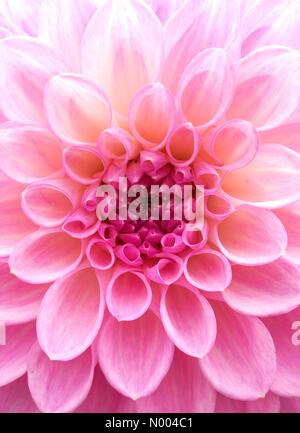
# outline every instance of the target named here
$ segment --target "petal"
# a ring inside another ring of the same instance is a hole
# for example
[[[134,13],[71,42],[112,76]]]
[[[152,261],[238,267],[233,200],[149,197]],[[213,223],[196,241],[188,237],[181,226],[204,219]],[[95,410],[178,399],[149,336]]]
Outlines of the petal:
[[[180,108],[185,119],[193,124],[197,127],[206,128],[213,124],[223,116],[227,109],[231,101],[235,84],[235,71],[231,60],[224,50],[215,48],[211,48],[200,53],[189,63],[184,72],[178,85],[177,97]],[[197,93],[197,98],[194,97]],[[205,105],[205,110],[202,109]]]
[[[8,326],[6,329],[6,345],[0,346],[0,387],[12,382],[20,377],[25,373],[27,369],[28,353],[36,340],[35,327],[35,322],[31,322],[24,325],[18,325]]]
[[[280,399],[281,405],[281,413],[300,413],[300,398],[282,398]]]
[[[218,0],[211,2],[200,2],[197,0],[187,0],[184,4],[170,19],[166,24],[164,28],[165,50],[165,59],[162,71],[162,82],[166,84],[172,91],[176,90],[178,82],[185,68],[192,59],[199,53],[208,48],[212,47],[229,49],[237,34],[239,19],[239,7],[238,2],[234,1]]]
[[[184,274],[188,282],[193,286],[208,292],[223,291],[231,283],[231,267],[227,259],[220,253],[214,250],[204,249],[205,250],[192,252],[186,256],[184,264]]]
[[[232,104],[227,114],[228,119],[242,118],[251,122],[254,126],[260,130],[266,130],[278,126],[291,115],[298,105],[298,79],[300,64],[300,54],[285,47],[264,47],[251,53],[241,61],[239,70],[238,83]]]
[[[106,299],[108,308],[111,314],[119,321],[131,321],[140,318],[147,310],[151,304],[152,296],[152,292],[151,287],[146,277],[142,273],[134,271],[124,268],[126,269],[115,272],[112,277],[107,288],[107,295]]]
[[[76,210],[67,217],[63,225],[62,230],[67,233],[73,238],[84,239],[89,237],[96,233],[100,226],[100,222],[97,218],[96,213],[86,211],[85,209],[79,208]]]
[[[169,157],[171,163],[176,166],[181,167],[189,166],[194,160],[198,154],[200,145],[200,139],[196,131],[193,127],[191,123],[185,123],[180,125],[174,130],[173,130],[168,139],[166,146],[166,151]],[[185,145],[182,146],[183,141]]]
[[[11,274],[8,265],[5,263],[0,263],[0,277],[1,281],[0,292],[0,320],[8,324],[12,324],[25,323],[35,319],[38,313],[41,301],[48,287],[47,285],[31,285],[23,282]]]
[[[299,325],[300,309],[298,308],[287,314],[271,318],[263,319],[272,336],[275,345],[277,360],[277,367],[275,377],[272,386],[272,391],[277,394],[284,397],[300,397],[300,366],[298,361],[300,352],[299,340],[298,336],[299,332]]]
[[[254,160],[247,166],[229,173],[225,177],[222,184],[223,190],[232,197],[243,202],[252,203],[257,206],[273,208],[280,207],[293,202],[300,198],[300,155],[284,146],[272,144],[266,144],[260,148]]]
[[[151,280],[159,284],[165,285],[169,285],[173,283],[178,280],[181,276],[183,272],[183,264],[182,259],[174,254],[158,254],[152,259],[147,261],[144,272],[147,277]]]
[[[111,316],[103,327],[100,336],[98,349],[98,353],[100,365],[104,374],[111,385],[124,395],[129,397],[135,400],[141,397],[151,394],[159,385],[169,370],[173,357],[174,347],[168,338],[159,319],[152,312],[148,312],[137,320],[128,322],[119,322]]]
[[[100,85],[107,93],[115,110],[123,114],[127,114],[129,103],[135,92],[144,85],[155,80],[159,71],[162,54],[162,28],[160,22],[151,9],[141,2],[134,0],[123,2],[112,0],[100,6],[88,24],[82,43],[82,72]]]
[[[140,150],[141,146],[129,132],[121,128],[115,127],[111,127],[113,128],[106,129],[101,135],[98,140],[98,148],[100,153],[103,157],[114,161],[119,160],[122,162],[126,162],[129,160],[136,159],[139,155]]]
[[[270,392],[264,397],[253,401],[240,401],[231,399],[219,394],[217,396],[215,413],[278,413],[280,410],[280,401],[279,397],[274,394]]]
[[[87,396],[92,384],[94,368],[92,355],[90,349],[78,357],[68,362],[50,361],[48,357],[42,352],[38,345],[35,345],[31,351],[28,366],[28,383],[31,394],[37,406],[42,412],[51,413],[71,412],[83,402]]]
[[[300,201],[297,202],[277,210],[275,212],[283,224],[286,230],[288,237],[288,243],[286,251],[285,256],[295,264],[300,265],[300,228],[298,223],[300,219]]]
[[[287,235],[283,225],[273,212],[266,210],[253,207],[247,205],[243,205],[238,208],[215,228],[213,232],[212,237],[218,247],[221,251],[229,260],[242,265],[260,265],[272,262],[278,258],[284,253],[287,243]]]
[[[56,134],[63,140],[74,144],[95,143],[102,131],[111,126],[111,120],[112,116],[110,104],[104,92],[93,83],[80,75],[72,74],[59,74],[51,79],[46,87],[45,96],[45,106],[49,123]]]
[[[214,411],[216,393],[209,383],[204,377],[196,359],[188,356],[176,349],[174,356],[173,362],[168,373],[156,391],[149,396],[142,398],[137,401],[137,407],[139,412],[150,413],[210,413]]]
[[[65,68],[61,54],[54,49],[33,38],[13,37],[1,40],[0,44],[1,60],[0,80],[1,84],[0,99],[0,107],[4,114],[11,120],[24,121],[32,121],[44,124],[46,123],[43,104],[43,93],[46,85],[52,76],[60,72],[64,72]]]
[[[149,4],[161,21],[163,24],[167,21],[169,17],[173,15],[177,9],[179,9],[182,4],[183,4],[185,0],[174,0],[170,1],[160,0],[143,0],[148,4]]]
[[[232,270],[233,276],[232,282],[228,288],[224,291],[223,296],[228,305],[232,308],[244,314],[263,316],[276,315],[285,313],[297,307],[300,303],[300,269],[285,259],[280,259],[272,263],[262,266],[249,267],[241,266],[233,266]]]
[[[129,110],[129,123],[132,131],[137,140],[143,144],[146,149],[160,148],[164,146],[166,139],[174,125],[176,112],[175,102],[170,91],[164,87],[161,83],[158,82],[147,86],[140,90],[138,92],[133,98]]]
[[[93,268],[101,270],[106,270],[112,268],[115,262],[115,256],[114,249],[103,240],[99,238],[94,238],[88,243],[86,254]]]
[[[17,244],[10,256],[9,263],[11,272],[24,281],[35,284],[51,282],[65,275],[76,268],[80,262],[83,254],[81,241],[70,237],[66,234],[62,232],[53,230],[39,230],[27,236]]]
[[[270,388],[274,377],[276,366],[275,348],[271,337],[267,329],[259,319],[240,315],[231,310],[223,303],[217,302],[213,302],[213,307],[217,320],[218,331],[215,345],[206,357],[199,361],[204,373],[216,390],[231,398],[242,400],[254,400],[264,397]]]
[[[0,257],[8,256],[19,240],[31,233],[36,229],[36,226],[25,216],[21,207],[21,196],[23,189],[21,185],[7,178],[0,173],[0,207],[1,211],[0,216]]]
[[[182,351],[188,355],[194,357],[201,358],[207,354],[213,346],[216,336],[216,322],[212,308],[206,299],[197,291],[193,291],[177,284],[172,284],[163,291],[160,309],[162,322],[168,335],[175,345]]]
[[[0,413],[34,413],[39,412],[38,409],[34,403],[28,388],[27,379],[27,375],[23,375],[20,379],[18,379],[11,383],[3,387],[0,387]]]
[[[61,169],[61,160],[62,154],[61,143],[52,132],[40,126],[9,122],[2,125],[0,132],[0,164],[1,168],[6,175],[15,180],[22,183],[29,183],[43,179],[56,173]]]
[[[281,125],[276,128],[261,132],[259,135],[259,139],[261,144],[278,143],[284,145],[297,152],[300,153],[300,122],[289,122],[289,121],[285,124]]]
[[[98,332],[103,318],[104,310],[104,299],[103,292],[94,270],[88,267],[81,267],[65,277],[56,281],[48,290],[42,302],[37,321],[37,333],[40,346],[50,359],[64,361],[72,359],[84,352],[92,343]]]

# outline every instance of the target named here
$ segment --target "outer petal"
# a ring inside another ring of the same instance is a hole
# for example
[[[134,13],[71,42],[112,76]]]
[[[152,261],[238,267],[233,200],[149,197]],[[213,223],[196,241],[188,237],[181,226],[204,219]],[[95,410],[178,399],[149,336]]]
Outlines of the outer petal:
[[[159,319],[152,312],[148,312],[140,318],[134,321],[118,323],[116,319],[110,317],[104,325],[100,335],[98,353],[100,365],[108,381],[121,393],[135,400],[141,397],[151,394],[158,386],[169,370],[173,357],[174,347],[168,338]]]
[[[271,337],[267,329],[259,319],[240,315],[229,309],[225,304],[218,302],[213,302],[213,308],[216,315],[218,328],[217,339],[214,347],[206,357],[199,361],[205,375],[213,385],[215,389],[231,398],[242,400],[254,400],[264,397],[270,388],[274,377],[276,366],[275,348]]]
[[[30,324],[9,326],[6,329],[6,345],[0,346],[0,387],[14,381],[25,373],[27,368],[28,353],[36,340],[35,331],[35,322],[28,323]]]
[[[160,0],[144,0],[145,2],[146,3],[150,5],[155,12],[157,16],[158,16],[162,23],[165,23],[168,19],[171,16],[175,13],[177,9],[179,9],[184,2],[186,0],[174,0],[170,1]]]
[[[42,302],[37,321],[37,332],[39,343],[41,347],[51,360],[59,360],[63,361],[72,359],[84,352],[92,343],[98,333],[103,317],[105,305],[103,292],[94,270],[88,267],[81,267],[72,273],[61,279],[56,281],[48,290]]]
[[[3,39],[0,43],[1,62],[0,77],[1,88],[0,93],[0,107],[4,114],[11,120],[26,121],[32,121],[45,124],[46,120],[43,107],[43,93],[46,85],[50,78],[57,73],[65,71],[65,66],[61,54],[54,49],[33,38],[27,38],[15,37],[11,38]]]
[[[280,399],[281,403],[281,412],[284,413],[300,413],[300,398],[282,398]]]
[[[92,385],[94,368],[92,353],[90,349],[77,358],[71,361],[67,362],[50,361],[48,357],[42,352],[38,345],[35,345],[31,352],[28,367],[28,383],[31,394],[35,402],[41,411],[50,413],[71,412],[85,400]]]
[[[142,398],[137,401],[137,408],[139,412],[160,413],[191,413],[195,412],[208,413],[214,411],[215,401],[216,395],[214,390],[209,383],[204,377],[196,359],[188,356],[177,350],[176,349],[174,356],[173,362],[168,373],[156,391],[149,396]]]
[[[0,388],[0,413],[34,413],[39,412],[38,409],[34,403],[28,388],[27,379],[27,375],[23,375],[21,378],[7,385]]]
[[[262,316],[275,315],[285,313],[297,307],[300,303],[300,269],[285,259],[280,259],[272,263],[262,266],[251,267],[239,266],[232,266],[233,277],[231,285],[224,291],[223,296],[230,307],[242,313],[252,315]]]
[[[81,241],[70,237],[66,234],[60,231],[52,230],[39,230],[26,237],[17,244],[10,256],[9,263],[11,272],[24,281],[35,284],[42,283],[51,282],[65,275],[76,268],[80,262],[83,254]]]
[[[233,400],[226,397],[220,394],[217,395],[216,406],[215,413],[278,413],[280,410],[280,401],[279,397],[274,394],[270,392],[264,397],[257,400],[251,401],[244,401]]]
[[[164,290],[162,296],[160,309],[161,315],[161,319],[166,331],[170,338],[179,349],[190,356],[201,358],[211,350],[215,341],[216,335],[216,320],[212,308],[206,299],[197,291],[192,291],[178,284],[173,284]]]
[[[287,232],[288,238],[288,243],[285,255],[287,258],[297,265],[300,265],[300,229],[299,225],[300,217],[300,201],[297,202],[275,211],[276,214],[279,218],[283,224]]]
[[[112,102],[113,108],[123,114],[127,114],[128,106],[133,94],[142,86],[154,80],[158,76],[162,53],[162,30],[160,22],[151,9],[141,2],[136,0],[126,0],[121,3],[117,0],[112,0],[99,7],[87,27],[82,44],[82,71],[88,76],[103,87]]]
[[[5,263],[0,263],[0,277],[1,281],[0,292],[0,320],[8,324],[15,324],[28,322],[36,318],[43,296],[49,285],[32,285],[22,282],[10,273],[9,266]]]

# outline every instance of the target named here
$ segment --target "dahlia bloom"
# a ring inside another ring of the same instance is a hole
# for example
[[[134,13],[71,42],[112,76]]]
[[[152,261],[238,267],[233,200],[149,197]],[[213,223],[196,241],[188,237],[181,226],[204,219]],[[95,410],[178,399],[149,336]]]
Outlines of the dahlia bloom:
[[[6,325],[6,344],[0,347],[0,412],[259,412],[300,411],[300,346],[292,337],[300,320],[300,3],[296,0],[1,0],[0,7],[0,272],[0,321]],[[204,185],[204,223],[198,231],[188,231],[186,221],[98,220],[96,211],[100,201],[97,192],[99,185],[116,185],[120,177],[126,177],[130,185]]]

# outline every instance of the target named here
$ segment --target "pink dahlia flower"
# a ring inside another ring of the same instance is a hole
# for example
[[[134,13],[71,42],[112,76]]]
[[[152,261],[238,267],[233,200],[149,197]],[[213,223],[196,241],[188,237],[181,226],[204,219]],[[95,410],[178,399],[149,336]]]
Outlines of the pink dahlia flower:
[[[298,0],[23,0],[2,0],[0,4],[0,192],[0,321],[6,325],[6,343],[0,347],[0,411],[5,412],[259,412],[300,411],[300,348],[297,334],[300,323],[300,31],[300,4]],[[102,200],[97,193],[99,186],[115,185],[125,176],[131,186],[172,185],[204,185],[204,224],[196,231],[187,230],[187,220],[98,220],[97,209]]]

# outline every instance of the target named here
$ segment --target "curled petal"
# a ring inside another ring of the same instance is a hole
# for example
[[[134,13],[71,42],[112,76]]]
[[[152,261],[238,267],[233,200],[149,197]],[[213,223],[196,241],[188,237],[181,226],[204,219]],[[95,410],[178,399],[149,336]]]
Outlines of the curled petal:
[[[161,319],[167,333],[175,345],[182,351],[188,355],[193,357],[202,358],[210,351],[214,344],[216,336],[216,322],[212,308],[208,302],[198,291],[189,289],[177,284],[173,284],[164,289],[160,307]]]
[[[193,230],[189,230],[185,227],[182,234],[182,239],[185,245],[195,250],[199,250],[204,247],[207,242],[208,238],[208,227],[206,223],[203,224],[205,225],[199,227],[195,226]]]
[[[145,275],[151,280],[159,284],[168,285],[172,284],[180,278],[183,272],[183,263],[181,258],[173,254],[157,254],[156,257],[147,262],[145,269]]]
[[[212,233],[212,240],[229,260],[242,265],[260,265],[270,263],[283,255],[287,245],[287,235],[283,225],[273,212],[245,205],[238,208],[223,221],[213,228]]]
[[[184,250],[185,249],[185,245],[183,241],[181,236],[174,233],[169,233],[165,235],[164,235],[161,240],[162,249],[164,254],[168,253],[172,254],[173,253],[175,254],[180,252]]]
[[[153,151],[145,151],[145,150],[140,153],[140,165],[143,171],[148,174],[150,175],[157,172],[168,164],[168,159],[165,153],[161,152]]]
[[[218,190],[221,182],[220,176],[216,170],[210,165],[202,161],[201,158],[197,158],[193,165],[195,179],[195,183],[200,186],[203,186],[206,193],[212,193]]]
[[[116,255],[121,261],[127,265],[132,266],[138,266],[142,264],[143,262],[140,251],[138,247],[131,243],[125,243],[125,244],[117,246],[115,250]],[[127,235],[123,235],[123,240],[124,238]]]
[[[152,292],[151,287],[146,277],[141,273],[135,270],[127,269],[126,268],[114,273],[107,287],[107,297],[106,295],[107,306],[112,315],[119,321],[131,321],[140,318],[148,309],[151,303],[152,297]]]
[[[74,238],[81,239],[87,238],[91,236],[96,233],[100,226],[100,222],[97,218],[97,214],[89,212],[81,208],[79,208],[70,215],[65,221],[63,225],[62,230],[67,233]]]
[[[102,270],[107,270],[113,267],[115,260],[115,254],[113,248],[104,241],[98,238],[93,238],[88,244],[86,253],[89,260],[91,264],[95,269]]]
[[[72,359],[84,352],[92,343],[98,332],[103,318],[104,310],[104,295],[95,271],[91,268],[84,266],[77,269],[63,278],[56,281],[48,290],[42,302],[37,321],[37,332],[39,343],[42,349],[48,356],[52,360],[59,360],[64,361]]]
[[[215,220],[222,220],[228,216],[234,211],[234,207],[231,202],[231,201],[226,195],[221,192],[217,192],[214,194],[209,194],[205,199],[205,215]]]
[[[74,144],[96,143],[97,140],[102,131],[111,126],[112,114],[110,104],[104,92],[93,83],[80,75],[72,74],[59,74],[52,78],[48,84],[45,93],[45,104],[48,120],[55,133],[64,141]]]
[[[137,320],[128,322],[119,322],[111,316],[104,325],[100,335],[98,350],[99,362],[102,370],[107,379],[118,391],[134,400],[150,394],[155,391],[167,373],[171,365],[174,351],[174,347],[168,338],[159,319],[150,311]]]
[[[98,143],[98,148],[101,154],[106,158],[112,160],[120,160],[126,162],[132,159],[136,159],[139,154],[140,146],[131,134],[125,130],[121,128],[114,127],[104,131],[99,138]]]
[[[200,139],[196,131],[190,123],[184,123],[176,128],[171,134],[166,145],[166,151],[170,159],[171,163],[177,166],[182,167],[190,165],[198,155],[200,144]]]
[[[65,233],[55,230],[42,230],[42,229],[23,238],[16,246],[10,255],[9,262],[11,272],[19,278],[24,281],[35,284],[46,283],[51,282],[65,275],[76,268],[81,261],[83,254],[83,249],[81,241],[70,237]]]
[[[71,412],[85,400],[92,385],[94,368],[93,359],[91,351],[89,350],[73,360],[65,362],[55,361],[50,361],[46,354],[42,352],[38,345],[35,345],[31,351],[28,366],[28,382],[31,395],[39,409],[43,412],[50,413],[54,413]],[[66,376],[70,379],[66,381]]]
[[[134,0],[121,3],[117,0],[113,0],[100,5],[90,21],[84,35],[82,45],[82,72],[105,89],[112,103],[113,108],[120,113],[127,114],[130,101],[138,89],[156,79],[160,66],[162,54],[162,26],[153,11],[140,1]]]
[[[204,374],[212,384],[216,390],[231,398],[241,400],[254,400],[264,397],[271,387],[274,378],[276,367],[276,358],[274,345],[270,334],[265,326],[259,319],[237,314],[231,310],[223,303],[214,301],[212,306],[217,319],[217,324],[218,330],[216,342],[212,350],[203,359],[199,361]]]

